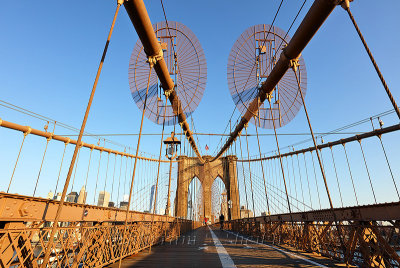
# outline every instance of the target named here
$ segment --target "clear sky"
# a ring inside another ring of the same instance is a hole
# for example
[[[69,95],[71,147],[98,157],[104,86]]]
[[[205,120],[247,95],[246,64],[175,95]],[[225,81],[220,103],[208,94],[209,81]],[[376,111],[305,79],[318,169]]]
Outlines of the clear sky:
[[[2,37],[0,44],[0,99],[76,127],[80,125],[116,5],[116,1],[3,1],[0,6],[0,21]],[[388,110],[392,107],[345,11],[338,6],[302,54],[306,63],[308,76],[306,102],[315,132],[326,132]],[[181,22],[191,29],[200,41],[206,56],[208,71],[207,85],[202,101],[193,115],[197,132],[206,133],[222,133],[234,108],[234,104],[228,90],[226,75],[227,60],[231,47],[242,32],[250,26],[263,23],[270,24],[280,1],[192,1],[164,0],[168,20]],[[138,133],[141,115],[130,94],[128,80],[128,66],[131,52],[138,38],[124,8],[121,8],[90,114],[86,130],[91,133]],[[396,0],[385,1],[355,0],[351,5],[353,13],[367,41],[396,100],[400,101],[400,85],[398,45],[400,41],[400,2]],[[303,1],[285,0],[274,24],[286,32]],[[10,152],[10,157],[1,153],[0,160],[14,163],[20,141],[19,137],[12,142],[7,141],[13,134],[0,129],[0,147],[3,152]],[[44,123],[0,107],[0,118],[41,129]],[[283,133],[307,133],[308,127],[302,109],[291,123],[277,131]],[[155,23],[164,19],[160,2],[155,0],[145,1],[151,21]],[[398,152],[400,148],[397,135],[389,135],[385,140],[392,163],[399,163]],[[159,138],[151,136],[143,139],[141,150],[158,156]],[[215,153],[219,139],[200,136],[199,146],[204,154],[206,143],[210,148],[209,153]],[[261,141],[263,154],[275,150],[276,146],[273,137],[264,137]],[[282,147],[304,140],[309,136],[284,136],[279,139]],[[135,149],[137,137],[110,137],[110,139]],[[313,2],[308,0],[289,34],[292,35]],[[145,119],[144,133],[160,133],[161,127]],[[372,166],[377,158],[384,159],[375,143],[368,152]],[[350,131],[370,131],[370,124],[364,124]],[[254,156],[258,153],[254,136],[249,143]],[[399,121],[392,115],[384,119],[386,126]],[[399,183],[400,167],[393,165],[394,172]],[[68,134],[66,130],[56,128],[57,134]],[[328,136],[325,141],[337,139],[344,136]],[[1,191],[5,187],[9,174],[6,179],[1,182]],[[264,129],[259,132],[273,134],[272,130]],[[390,185],[382,184],[382,194]],[[255,128],[250,125],[249,132],[254,134]],[[376,164],[377,175],[382,167]],[[96,143],[96,139],[88,139],[87,142]],[[307,143],[298,146],[298,148],[311,145]],[[49,190],[43,188],[42,195]],[[394,200],[391,192],[389,200]],[[167,128],[166,134],[173,129]]]

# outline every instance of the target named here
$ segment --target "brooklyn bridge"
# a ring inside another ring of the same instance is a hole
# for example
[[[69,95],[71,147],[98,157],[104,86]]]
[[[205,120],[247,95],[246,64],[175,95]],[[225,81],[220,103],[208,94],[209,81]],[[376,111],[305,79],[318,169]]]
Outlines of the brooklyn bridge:
[[[63,3],[56,1],[2,3],[0,13],[3,36],[0,67],[0,267],[400,267],[400,141],[400,111],[397,105],[400,83],[398,46],[400,39],[397,1],[378,3],[374,1],[333,0],[217,2],[118,0]]]

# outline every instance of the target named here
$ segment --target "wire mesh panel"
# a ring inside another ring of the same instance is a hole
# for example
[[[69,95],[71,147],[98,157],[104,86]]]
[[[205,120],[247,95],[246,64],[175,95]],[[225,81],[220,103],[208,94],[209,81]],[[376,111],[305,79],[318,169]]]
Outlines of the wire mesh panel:
[[[202,48],[198,40],[191,30],[181,23],[169,21],[168,25],[163,21],[153,25],[154,30],[163,51],[163,55],[169,72],[175,84],[175,90],[182,104],[183,111],[188,118],[199,104],[204,92],[206,84],[207,69],[205,56]],[[149,65],[147,62],[147,57],[140,40],[138,40],[133,50],[130,61],[129,68],[129,83],[132,96],[139,109],[143,110],[146,97],[147,85],[149,74]],[[156,73],[153,70],[150,77],[145,116],[157,124],[163,124],[165,115],[165,125],[175,125],[178,121],[174,114],[171,106],[166,102],[161,85],[158,80]]]
[[[259,24],[246,29],[237,40],[232,48],[228,59],[227,74],[228,84],[232,98],[239,111],[243,114],[247,111],[249,104],[258,96],[258,92],[261,85],[267,79],[276,63],[279,59],[290,38],[284,31],[277,27],[266,24]],[[295,74],[292,69],[289,69],[277,85],[274,90],[271,96],[271,108],[268,102],[262,104],[256,117],[251,119],[251,122],[263,128],[273,128],[273,119],[275,122],[275,127],[282,127],[292,120],[300,109],[302,103]],[[304,59],[300,56],[299,61],[300,76],[299,76],[301,89],[304,96],[306,92],[307,80],[306,69]]]

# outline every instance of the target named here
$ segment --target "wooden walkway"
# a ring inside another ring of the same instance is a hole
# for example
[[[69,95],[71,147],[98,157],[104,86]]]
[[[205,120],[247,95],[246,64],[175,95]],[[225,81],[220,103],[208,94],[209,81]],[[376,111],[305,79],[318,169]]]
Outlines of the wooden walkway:
[[[180,237],[176,240],[152,248],[151,253],[147,250],[123,259],[121,267],[125,268],[130,267],[204,267],[208,268],[219,267],[345,267],[345,265],[336,263],[328,259],[312,254],[301,252],[291,250],[287,248],[283,248],[270,245],[262,245],[239,237],[237,238],[235,234],[213,228],[211,229],[215,235],[214,239],[208,227],[202,227]],[[118,267],[118,262],[108,267]],[[224,255],[225,250],[227,254]]]

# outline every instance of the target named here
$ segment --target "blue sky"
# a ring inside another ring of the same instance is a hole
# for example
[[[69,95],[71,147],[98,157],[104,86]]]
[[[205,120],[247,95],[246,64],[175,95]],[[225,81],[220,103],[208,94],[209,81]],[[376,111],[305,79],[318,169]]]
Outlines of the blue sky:
[[[1,4],[0,19],[2,38],[0,45],[0,85],[1,99],[76,127],[80,125],[116,5],[115,1],[5,1]],[[342,8],[337,7],[302,54],[307,65],[308,81],[306,101],[315,132],[325,132],[390,109],[391,105],[346,13]],[[165,6],[168,20],[181,22],[191,29],[200,41],[205,52],[208,70],[207,86],[202,101],[193,115],[197,131],[205,133],[222,133],[234,108],[226,81],[226,64],[231,47],[242,32],[252,25],[271,22],[280,1],[189,1],[165,0]],[[90,114],[86,130],[92,133],[138,133],[141,114],[131,97],[128,82],[128,65],[131,52],[138,38],[124,8],[121,8]],[[350,7],[389,85],[396,100],[400,99],[399,55],[398,51],[400,18],[397,13],[400,9],[400,2],[395,0],[382,2],[367,0],[353,2]],[[303,1],[285,0],[275,24],[286,32]],[[0,118],[41,129],[43,123],[1,107]],[[17,136],[9,131],[0,130],[4,138],[0,143],[2,150],[10,152],[11,158],[1,154],[1,161],[15,161],[19,135],[12,143],[4,140]],[[292,121],[278,132],[284,133],[303,133],[308,131],[303,109]],[[164,20],[159,1],[144,1],[153,23]],[[388,135],[386,141],[392,162],[398,162],[399,141],[397,135]],[[157,155],[159,150],[159,139],[152,136],[143,138],[141,150]],[[204,153],[206,143],[210,148],[209,153],[217,149],[218,139],[201,136],[199,145]],[[262,151],[266,153],[276,149],[273,137],[266,137],[261,140]],[[136,137],[113,137],[109,139],[132,147],[136,146]],[[159,133],[161,128],[145,118],[144,133]],[[279,138],[283,147],[308,137],[286,137]],[[291,36],[312,3],[308,0],[290,34]],[[398,123],[398,119],[391,115],[384,119],[386,124]],[[377,154],[378,147],[372,145],[369,153],[371,161]],[[250,137],[250,149],[257,154],[256,140]],[[365,124],[352,131],[370,130],[370,125]],[[56,129],[56,133],[68,134],[66,130]],[[333,140],[343,136],[330,136],[325,140]],[[400,177],[400,168],[394,167],[395,173]],[[272,130],[260,130],[260,133],[272,133]],[[249,132],[254,133],[255,129],[250,125]],[[32,148],[25,151],[33,153],[36,149]],[[86,141],[95,144],[94,138]],[[43,189],[41,195],[49,190]]]

